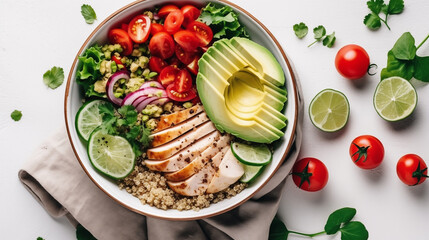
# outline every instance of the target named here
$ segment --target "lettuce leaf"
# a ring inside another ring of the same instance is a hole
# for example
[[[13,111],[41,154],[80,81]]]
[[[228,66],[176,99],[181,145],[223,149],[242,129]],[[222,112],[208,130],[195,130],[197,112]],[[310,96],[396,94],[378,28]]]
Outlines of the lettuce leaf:
[[[104,95],[94,91],[94,83],[98,80],[100,80],[102,76],[100,72],[100,67],[101,63],[104,58],[104,55],[102,51],[100,46],[96,45],[87,49],[79,58],[78,68],[76,76],[77,83],[83,87],[86,96],[89,97],[93,96],[104,97]]]
[[[210,3],[205,7],[203,8],[198,20],[210,26],[213,31],[214,37],[216,39],[238,37],[244,37],[249,38],[249,35],[246,30],[244,26],[239,22],[238,18],[238,14],[233,11],[233,9],[227,6],[215,5],[214,3]]]

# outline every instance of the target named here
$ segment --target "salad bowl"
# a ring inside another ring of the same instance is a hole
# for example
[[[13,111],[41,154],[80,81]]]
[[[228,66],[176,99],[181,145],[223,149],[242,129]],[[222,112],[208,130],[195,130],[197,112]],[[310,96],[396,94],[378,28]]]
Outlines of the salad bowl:
[[[282,111],[288,120],[283,137],[273,143],[274,150],[272,160],[255,182],[249,184],[244,190],[233,197],[220,201],[198,211],[191,210],[181,211],[173,209],[163,210],[147,205],[143,205],[138,198],[119,188],[116,182],[102,175],[93,168],[88,157],[86,145],[81,140],[75,128],[75,117],[82,104],[84,94],[76,82],[76,76],[78,64],[78,57],[88,48],[97,43],[106,43],[109,30],[120,27],[121,22],[127,22],[134,16],[146,9],[150,9],[172,2],[165,0],[148,0],[134,2],[116,11],[99,24],[82,45],[75,58],[68,77],[65,95],[65,118],[68,136],[77,160],[92,182],[108,196],[119,204],[132,211],[147,216],[170,220],[189,220],[205,218],[217,215],[235,208],[248,200],[267,184],[285,160],[292,147],[298,119],[298,86],[289,61],[280,44],[269,30],[257,19],[242,8],[230,2],[222,0],[215,1],[193,0],[184,2],[174,1],[175,5],[191,4],[202,8],[210,2],[231,7],[239,16],[240,23],[245,26],[252,40],[267,48],[276,58],[283,70],[286,79],[285,83],[288,94],[286,107]],[[292,168],[293,163],[287,162],[288,171]]]

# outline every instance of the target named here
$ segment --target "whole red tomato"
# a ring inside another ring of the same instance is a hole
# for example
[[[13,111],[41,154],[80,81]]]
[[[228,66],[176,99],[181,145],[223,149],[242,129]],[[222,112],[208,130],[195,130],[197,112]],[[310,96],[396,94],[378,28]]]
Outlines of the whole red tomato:
[[[367,52],[360,45],[351,44],[343,47],[339,50],[336,56],[335,61],[335,65],[339,73],[344,77],[348,79],[358,79],[363,77],[367,73],[370,62],[369,56]]]
[[[402,157],[398,161],[396,169],[397,169],[397,174],[400,180],[406,184],[412,186],[418,185],[424,182],[428,176],[427,175],[427,166],[424,160],[419,156],[415,154],[407,154]]]
[[[384,157],[384,148],[380,140],[373,136],[369,135],[362,135],[354,139],[350,145],[349,152],[351,158],[356,165],[361,168],[366,169],[371,169],[375,168],[380,165]]]
[[[309,158],[304,158],[296,162],[293,167],[292,172],[292,178],[295,184],[300,188],[306,191],[314,192],[320,190],[324,188],[328,181],[329,176],[328,171],[324,163],[318,159],[314,158],[307,157]]]

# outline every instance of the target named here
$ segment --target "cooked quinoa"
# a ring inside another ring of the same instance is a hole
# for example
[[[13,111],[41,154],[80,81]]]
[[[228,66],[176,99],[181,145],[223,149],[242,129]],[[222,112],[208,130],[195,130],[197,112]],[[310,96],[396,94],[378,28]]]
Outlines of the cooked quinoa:
[[[145,167],[143,161],[140,160],[135,167],[133,172],[124,179],[119,182],[119,188],[124,189],[129,193],[138,198],[142,204],[147,204],[165,210],[169,209],[186,210],[192,210],[197,211],[207,207],[212,203],[216,203],[234,196],[241,192],[248,184],[237,182],[226,189],[217,193],[200,195],[199,196],[187,197],[176,193],[168,187],[166,178],[161,173],[152,171]]]

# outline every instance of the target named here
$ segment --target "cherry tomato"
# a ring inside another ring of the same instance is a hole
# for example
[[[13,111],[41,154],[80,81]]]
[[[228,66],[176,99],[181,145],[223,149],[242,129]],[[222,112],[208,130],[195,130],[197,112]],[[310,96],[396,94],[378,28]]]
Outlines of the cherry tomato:
[[[174,10],[168,14],[164,22],[164,28],[168,34],[173,34],[180,30],[182,24],[184,20],[184,17],[181,11],[179,10]]]
[[[158,12],[159,13],[157,13],[160,18],[164,18],[165,17],[171,12],[175,10],[179,10],[179,8],[175,5],[169,4],[171,5],[166,5],[161,8]]]
[[[380,165],[384,157],[384,148],[381,142],[376,137],[369,135],[362,135],[354,139],[350,145],[349,152],[351,158],[356,165],[361,168],[366,169],[373,169]]]
[[[149,44],[149,49],[152,55],[155,56],[165,59],[170,57],[174,54],[175,50],[175,44],[173,38],[168,33],[164,32],[159,32],[152,37]]]
[[[344,77],[348,79],[358,79],[363,77],[367,73],[370,62],[369,56],[367,52],[363,48],[359,46],[354,44],[350,44],[343,47],[339,50],[336,56],[335,61],[335,65],[339,73]]]
[[[133,49],[133,43],[127,32],[121,29],[113,29],[108,32],[108,37],[109,41],[113,44],[120,44],[123,49],[122,55],[129,55],[132,53]]]
[[[159,82],[165,87],[166,87],[171,84],[175,81],[179,71],[178,69],[172,66],[168,66],[164,68],[163,68],[160,73],[158,79]]]
[[[167,66],[167,63],[159,57],[151,56],[149,60],[149,67],[152,72],[155,72],[160,73],[163,68]]]
[[[200,10],[194,6],[190,5],[186,5],[182,7],[181,10],[184,16],[184,20],[182,24],[182,25],[186,27],[189,23],[197,19],[200,15]]]
[[[173,83],[168,86],[166,90],[167,94],[168,97],[174,101],[183,102],[189,101],[193,99],[197,96],[195,89],[191,88],[191,89],[183,93],[180,93],[173,89],[175,84]]]
[[[183,63],[176,57],[178,56],[174,56],[170,58],[167,61],[168,65],[175,67],[177,69],[179,69],[183,67]]]
[[[207,25],[201,22],[197,21],[194,21],[187,25],[187,30],[194,32],[197,37],[200,41],[200,46],[206,46],[210,43],[213,38],[213,33],[211,28]]]
[[[165,31],[163,25],[162,25],[158,23],[152,23],[151,30],[151,34],[154,35],[159,32]]]
[[[127,32],[128,32],[128,24],[122,23],[121,25],[121,29]]]
[[[296,162],[293,167],[292,172],[292,178],[295,184],[300,188],[306,191],[315,192],[313,191],[318,191],[324,188],[328,181],[329,176],[328,171],[324,163],[317,159],[308,157],[309,158],[304,158]]]
[[[174,90],[179,93],[183,93],[186,92],[192,88],[192,78],[189,72],[185,69],[181,69],[177,74],[174,83]]]
[[[174,34],[174,39],[178,45],[179,44],[183,49],[184,50],[189,52],[193,52],[197,51],[197,47],[200,45],[200,41],[198,37],[192,32],[188,30],[181,30]]]
[[[397,174],[400,180],[407,185],[413,186],[418,185],[424,182],[428,176],[427,175],[427,166],[424,160],[419,156],[415,154],[407,154],[400,158],[397,164],[396,171],[397,169]]]
[[[145,42],[148,38],[150,33],[151,26],[151,22],[150,18],[146,15],[138,15],[131,20],[128,27],[128,34],[133,41],[137,43],[141,43]]]
[[[198,68],[199,70],[198,63],[200,57],[199,56],[195,56],[195,57],[187,66],[187,68],[192,74],[197,75],[198,73]]]
[[[176,57],[183,63],[187,65],[188,64],[192,62],[196,56],[196,53],[194,52],[190,52],[183,50],[183,48],[178,44],[176,44],[175,51]]]

